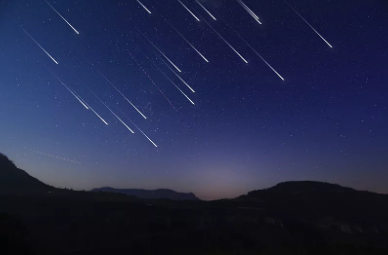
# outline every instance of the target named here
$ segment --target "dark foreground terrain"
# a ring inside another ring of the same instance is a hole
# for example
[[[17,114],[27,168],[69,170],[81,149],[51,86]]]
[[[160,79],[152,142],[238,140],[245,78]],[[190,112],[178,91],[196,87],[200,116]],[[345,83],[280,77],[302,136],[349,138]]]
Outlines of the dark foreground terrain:
[[[82,192],[57,189],[42,183],[18,168],[4,156],[0,155],[0,254],[144,254],[353,254],[388,254],[388,196],[374,193],[358,191],[331,184],[315,182],[288,182],[279,184],[269,189],[254,191],[235,199],[206,202],[200,201],[144,200],[120,194],[101,192]]]

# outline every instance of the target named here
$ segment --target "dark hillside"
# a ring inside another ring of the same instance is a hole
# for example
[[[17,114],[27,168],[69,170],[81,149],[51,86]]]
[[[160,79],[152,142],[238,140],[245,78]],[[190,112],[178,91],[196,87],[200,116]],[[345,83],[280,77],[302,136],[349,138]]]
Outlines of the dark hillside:
[[[338,185],[315,182],[288,182],[279,184],[269,189],[253,191],[236,199],[227,199],[208,202],[193,200],[137,199],[126,195],[107,192],[87,192],[58,189],[44,184],[18,168],[5,157],[1,157],[0,182],[9,186],[2,187],[0,194],[0,254],[88,254],[92,255],[121,254],[333,254],[337,255],[388,254],[388,196],[345,188]]]
[[[0,194],[40,194],[47,193],[55,189],[50,186],[45,184],[37,179],[31,176],[24,171],[16,167],[16,165],[4,155],[0,153]]]
[[[246,195],[239,197],[242,200],[252,200],[258,203],[264,203],[268,205],[272,205],[280,210],[301,215],[307,215],[311,217],[323,215],[337,217],[344,219],[354,219],[383,220],[388,219],[388,195],[378,194],[365,191],[359,191],[349,188],[343,187],[339,185],[319,182],[307,181],[300,181],[296,182],[287,182],[281,183],[271,188],[263,190],[259,190],[250,192]]]

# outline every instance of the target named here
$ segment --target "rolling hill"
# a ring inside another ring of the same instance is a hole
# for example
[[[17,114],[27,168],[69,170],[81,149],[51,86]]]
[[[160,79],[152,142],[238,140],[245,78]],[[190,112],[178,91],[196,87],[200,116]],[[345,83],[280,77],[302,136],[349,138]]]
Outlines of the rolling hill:
[[[47,185],[35,178],[31,176],[23,170],[17,168],[15,164],[4,155],[0,153],[0,194],[21,194],[19,195],[27,194],[40,194],[47,193],[55,189],[54,187]]]
[[[308,181],[280,183],[271,188],[253,191],[234,199],[226,199],[211,201],[201,201],[196,199],[194,194],[182,194],[167,190],[158,190],[154,191],[103,189],[98,192],[74,191],[54,188],[41,182],[15,166],[7,157],[0,154],[0,254],[88,254],[93,255],[120,254],[313,254],[361,255],[366,254],[388,254],[388,195],[359,191],[334,184]],[[152,199],[141,199],[117,193],[119,191]],[[156,199],[172,195],[172,199]],[[191,197],[192,200],[171,200]]]

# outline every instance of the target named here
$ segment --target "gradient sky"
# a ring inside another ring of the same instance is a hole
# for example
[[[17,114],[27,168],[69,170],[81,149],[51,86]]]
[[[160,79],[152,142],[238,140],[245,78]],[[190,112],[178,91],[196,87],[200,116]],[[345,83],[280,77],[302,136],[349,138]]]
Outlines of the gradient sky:
[[[264,188],[287,180],[315,180],[332,182],[356,188],[388,193],[388,94],[388,5],[382,1],[310,1],[289,1],[299,12],[334,48],[330,48],[284,1],[244,1],[259,17],[263,24],[259,24],[234,0],[214,0],[200,1],[218,19],[214,22],[194,0],[182,0],[202,21],[198,22],[175,0],[141,0],[153,14],[149,15],[136,1],[70,1],[48,1],[80,34],[75,33],[44,1],[19,0],[15,1],[1,1],[0,18],[0,151],[9,156],[19,167],[48,184],[76,189],[89,189],[104,186],[120,188],[168,188],[183,192],[193,192],[202,199],[238,196],[251,190]],[[157,45],[182,71],[181,76],[197,93],[192,93],[154,54],[149,43],[136,31],[135,26]],[[68,90],[45,69],[44,64],[110,124],[106,125],[90,110],[86,110]],[[237,30],[286,80],[281,80],[226,24]],[[206,62],[163,20],[164,15],[210,62]],[[89,63],[93,65],[149,118],[144,119]],[[207,20],[249,63],[244,63],[208,26],[202,19]],[[149,59],[168,75],[195,104],[190,103],[151,63]],[[88,86],[136,133],[131,133],[92,93]],[[54,63],[15,22],[12,18],[36,40],[59,64]],[[158,147],[154,146],[123,114],[127,115]]]

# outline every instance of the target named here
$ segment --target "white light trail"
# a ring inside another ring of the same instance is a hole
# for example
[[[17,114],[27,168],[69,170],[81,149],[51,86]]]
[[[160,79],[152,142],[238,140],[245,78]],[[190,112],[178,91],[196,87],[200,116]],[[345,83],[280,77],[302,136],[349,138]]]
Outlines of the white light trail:
[[[119,117],[105,104],[104,104],[107,108],[120,122],[133,134],[134,132],[123,120]]]
[[[77,93],[76,92],[76,91],[68,86],[66,86],[69,91],[74,95],[85,108],[89,110],[90,108],[86,102],[86,101],[82,99],[80,95]]]
[[[85,102],[85,103],[92,112],[106,125],[108,126],[110,124],[104,120],[90,105]],[[88,86],[86,86],[90,89],[88,90],[91,90]],[[92,93],[94,94],[93,91]]]
[[[284,81],[284,79],[269,63],[253,48],[242,36],[227,23],[225,22],[228,27],[234,32],[235,32],[240,39],[258,56],[259,56],[262,61],[277,75],[280,79]]]
[[[82,163],[78,161],[65,158],[50,154],[34,150],[31,150],[32,152],[42,155],[58,159],[65,161],[72,162],[70,163],[82,164]]]
[[[150,15],[151,13],[151,12],[143,3],[138,0],[137,1]]]
[[[243,2],[241,1],[243,0],[237,0],[237,1],[251,16],[260,24],[262,24],[262,22],[260,21],[258,16]]]
[[[118,110],[134,125],[147,139],[157,148],[158,146],[144,133],[131,119],[120,109]]]
[[[147,119],[147,117],[131,102],[116,86],[104,75],[91,63],[89,63],[107,82],[124,98],[144,119]]]
[[[66,87],[66,89],[80,102],[88,111],[89,109],[89,107],[85,104],[83,100],[81,100],[81,98],[76,95],[65,83],[62,83],[62,85]]]
[[[91,91],[98,100],[113,114],[127,129],[133,134],[134,132],[126,123],[111,110],[97,95],[91,90]]]
[[[136,28],[141,35],[156,49],[157,49],[160,54],[164,56],[175,69],[179,72],[181,72],[181,71],[166,55],[151,41],[141,32],[140,31],[140,30]]]
[[[270,64],[255,50],[251,45],[246,42],[247,46],[252,49],[253,52],[260,57],[265,64],[277,75],[280,79],[284,81],[284,79]]]
[[[305,22],[321,39],[331,48],[333,48],[331,44],[316,30],[315,30],[313,26],[309,24],[310,23],[306,21],[308,20],[305,20],[301,14],[292,6],[286,1],[285,1],[288,6]]]
[[[198,0],[195,1],[201,6],[199,7],[203,7],[202,8],[212,19],[216,21],[217,19],[213,16],[209,10],[207,10],[207,8],[201,4]]]
[[[65,19],[52,5],[45,0],[44,0],[47,4],[48,5],[67,23],[73,30],[76,34],[79,34],[79,32]]]
[[[194,15],[194,13],[184,4],[179,0],[178,1],[191,15],[199,22],[200,21],[196,15]]]
[[[126,127],[132,134],[135,133],[126,123],[111,110],[105,103],[103,103],[112,114]]]
[[[194,105],[195,105],[195,104],[174,82],[159,68],[156,64],[143,53],[144,56],[151,62],[153,66],[159,70],[159,72],[163,74],[166,79],[171,82],[172,85],[175,86],[176,89],[183,95]]]
[[[35,44],[47,55],[54,63],[59,64],[43,47],[24,29],[23,28],[20,24],[15,21],[17,20],[15,20],[7,13],[8,16],[21,28],[26,35],[30,37],[30,39],[32,39]]]
[[[255,19],[259,19],[259,18],[246,4],[241,0],[236,0],[252,15]]]
[[[73,91],[64,83],[47,67],[43,64],[43,65],[58,81],[74,96],[85,108],[89,110],[90,109],[105,125],[109,125],[108,124],[94,109],[83,100],[81,98],[75,91]]]
[[[226,43],[240,58],[247,64],[248,64],[248,61],[228,42],[227,42],[225,38],[220,34],[205,20],[204,20],[211,29]]]
[[[198,50],[183,36],[169,21],[163,17],[166,22],[174,29],[179,36],[189,44],[192,48],[193,49],[208,63],[209,62],[199,50]]]
[[[80,97],[75,94],[63,81],[59,79],[59,77],[54,74],[48,67],[43,64],[43,65],[59,82],[74,96],[88,111],[89,109],[89,108]]]
[[[93,113],[106,125],[108,126],[110,124],[104,120],[92,107],[91,108],[89,104],[88,106]]]
[[[194,93],[196,92],[191,88],[191,86],[187,84],[187,82],[182,79],[181,76],[172,69],[159,55],[157,55],[155,51],[153,51],[156,56],[170,69],[170,71],[174,73],[177,77],[179,79]]]
[[[196,104],[180,89],[162,70],[154,64],[161,73],[176,87],[178,91],[186,97],[190,102],[191,103],[194,105]]]

